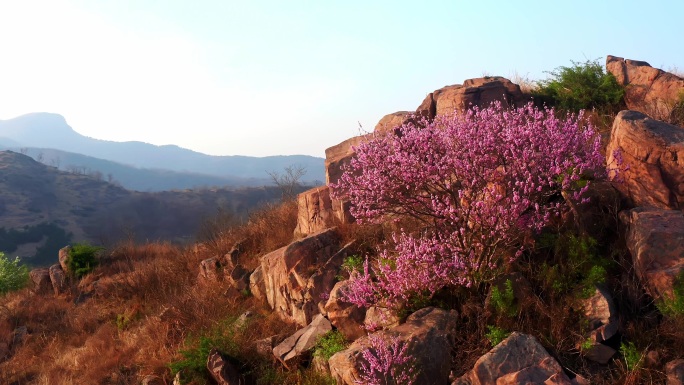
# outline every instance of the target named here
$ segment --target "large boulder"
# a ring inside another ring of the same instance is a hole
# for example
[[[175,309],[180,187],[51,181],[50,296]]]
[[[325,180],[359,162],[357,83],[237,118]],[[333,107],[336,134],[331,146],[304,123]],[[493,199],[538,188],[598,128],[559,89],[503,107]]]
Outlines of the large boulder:
[[[608,55],[606,61],[606,67],[609,73],[613,74],[620,85],[625,86],[625,103],[629,109],[639,111],[660,120],[669,120],[676,105],[684,95],[684,79],[673,74],[650,66],[647,62],[626,59]]]
[[[628,170],[620,172],[620,176],[623,181],[614,184],[632,206],[652,206],[665,209],[684,209],[684,129],[679,127],[655,120],[642,113],[634,111],[622,111],[616,117],[613,123],[610,141],[607,148],[608,163],[609,167],[618,167],[618,159],[614,151],[618,150],[623,160],[623,166],[629,166]]]
[[[65,273],[60,265],[61,264],[53,264],[49,269],[49,274],[52,284],[54,292],[57,295],[61,294],[65,292],[67,288],[67,278]]]
[[[457,315],[455,311],[448,311],[431,307],[422,309],[410,315],[404,323],[389,330],[378,332],[377,335],[389,342],[396,338],[403,344],[407,344],[407,354],[416,359],[416,368],[418,372],[417,384],[423,384],[427,385],[447,383],[451,364],[451,352],[456,331]],[[362,354],[370,345],[368,336],[356,340],[346,349],[335,354],[329,360],[329,365],[332,377],[340,384],[353,385],[361,378],[359,372],[363,361]]]
[[[336,183],[344,172],[344,167],[349,164],[355,154],[354,147],[369,139],[372,134],[353,137],[325,150],[326,158],[325,162],[326,176],[326,184]]]
[[[69,258],[70,254],[72,248],[70,246],[66,246],[59,250],[58,255],[58,260],[60,265],[62,269],[65,273],[68,272],[68,267],[67,262]]]
[[[665,369],[667,377],[667,385],[684,385],[684,359],[677,359],[667,363],[665,366]]]
[[[655,208],[645,208],[641,207],[620,213],[620,218],[627,227],[626,238],[626,245],[632,257],[636,273],[650,295],[657,299],[665,295],[670,297],[673,293],[673,286],[677,277],[684,269],[684,212],[677,210],[663,210]]]
[[[283,363],[288,368],[291,362],[301,357],[312,349],[321,337],[332,330],[332,324],[322,315],[318,313],[306,327],[302,328],[273,348],[273,353],[277,359]]]
[[[546,384],[565,384],[570,385],[571,383],[556,360],[550,356],[540,343],[532,336],[517,332],[515,332],[477,360],[472,370],[454,382],[453,385],[481,385]]]
[[[45,268],[38,268],[30,271],[29,275],[33,284],[33,288],[34,292],[42,294],[49,292],[52,287],[50,276],[49,269]]]
[[[519,107],[525,104],[526,99],[518,85],[503,77],[495,76],[493,77],[488,77],[469,79],[465,81],[462,85],[450,85],[434,91],[427,96],[416,111],[417,115],[432,119],[437,115],[450,114],[456,111],[463,111],[473,106],[486,107],[495,101],[499,101],[505,106]]]
[[[268,303],[283,319],[295,322],[301,326],[307,325],[326,303],[324,299],[336,283],[336,278],[345,257],[350,253],[351,245],[340,248],[338,236],[332,228],[301,239],[262,257],[261,264],[264,286],[264,294]]]
[[[401,126],[409,120],[414,116],[415,112],[403,111],[399,111],[394,113],[388,114],[381,118],[381,120],[377,123],[375,127],[374,132],[379,133],[391,133],[395,132],[395,129]]]
[[[297,226],[295,230],[295,236],[303,236],[321,231],[334,226],[338,223],[349,223],[353,221],[349,209],[349,203],[331,198],[329,186],[322,186],[311,189],[299,194],[297,198],[298,208],[298,213]]]
[[[337,283],[333,288],[324,309],[329,320],[346,339],[352,341],[357,339],[365,334],[363,326],[366,310],[343,300],[343,293],[349,283],[348,279]]]

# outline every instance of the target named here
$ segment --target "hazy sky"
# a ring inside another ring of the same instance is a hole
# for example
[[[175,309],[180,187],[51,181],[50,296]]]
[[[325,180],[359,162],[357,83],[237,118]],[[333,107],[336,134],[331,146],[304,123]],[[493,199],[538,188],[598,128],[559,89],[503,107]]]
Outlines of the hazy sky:
[[[60,113],[77,132],[93,137],[117,141],[136,140],[159,144],[172,144],[216,155],[246,155],[307,154],[324,157],[324,149],[359,133],[358,124],[370,131],[384,114],[400,110],[414,110],[429,91],[481,75],[524,76],[534,79],[545,78],[545,72],[574,61],[599,58],[603,64],[606,54],[647,61],[658,68],[684,67],[682,20],[684,1],[659,1],[548,1],[296,1],[201,1],[145,0],[90,1],[84,0],[0,0],[0,120],[40,111]]]

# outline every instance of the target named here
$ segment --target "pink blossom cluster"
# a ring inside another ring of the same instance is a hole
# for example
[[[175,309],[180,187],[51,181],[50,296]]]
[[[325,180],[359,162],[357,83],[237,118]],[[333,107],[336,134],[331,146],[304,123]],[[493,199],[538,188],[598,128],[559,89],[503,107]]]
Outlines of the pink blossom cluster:
[[[516,109],[504,109],[499,102],[487,108],[474,108],[464,113],[439,116],[432,122],[405,123],[396,133],[377,135],[355,148],[356,154],[337,183],[331,185],[335,197],[348,197],[352,203],[351,212],[360,222],[378,222],[407,215],[422,224],[420,232],[394,234],[393,246],[381,251],[378,260],[364,266],[364,271],[353,273],[347,296],[348,301],[361,306],[407,299],[416,294],[431,294],[448,285],[472,285],[491,280],[508,263],[521,255],[526,234],[542,229],[566,203],[559,194],[567,191],[572,199],[579,201],[589,185],[586,180],[606,176],[605,160],[600,151],[600,137],[591,125],[583,120],[582,114],[558,118],[552,109],[537,109],[532,104]]]
[[[408,345],[400,340],[396,337],[384,338],[379,334],[375,333],[368,336],[370,346],[362,352],[363,361],[360,368],[361,379],[355,382],[359,384],[378,385],[409,385],[415,383],[418,373],[416,368],[416,358],[409,355],[407,351]]]

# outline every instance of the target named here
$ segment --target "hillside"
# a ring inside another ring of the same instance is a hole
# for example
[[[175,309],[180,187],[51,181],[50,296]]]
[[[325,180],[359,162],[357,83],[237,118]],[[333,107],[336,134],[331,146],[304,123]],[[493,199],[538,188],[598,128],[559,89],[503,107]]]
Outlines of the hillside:
[[[124,238],[139,240],[165,240],[188,241],[196,236],[203,221],[216,215],[219,209],[232,214],[238,219],[257,206],[280,198],[281,191],[275,187],[265,188],[223,189],[171,191],[154,193],[134,192],[92,176],[61,171],[36,161],[27,156],[9,151],[1,151],[0,156],[0,227],[0,239],[7,254],[28,257],[38,253],[38,257],[26,259],[30,264],[39,265],[47,263],[45,259],[70,241],[85,241],[108,244]]]
[[[207,187],[255,187],[269,185],[274,182],[267,176],[258,178],[224,177],[197,173],[174,171],[159,169],[140,168],[85,155],[47,148],[22,147],[17,145],[7,147],[0,145],[0,150],[9,150],[23,153],[42,163],[69,172],[90,175],[111,182],[115,183],[128,190],[153,192],[180,189],[187,189]]]
[[[323,159],[310,156],[299,155],[258,157],[238,156],[211,156],[172,145],[158,146],[141,142],[117,142],[94,139],[79,134],[70,127],[61,115],[47,113],[32,113],[12,119],[0,121],[0,145],[9,148],[28,147],[59,150],[111,161],[140,168],[202,174],[234,180],[247,179],[265,180],[269,178],[267,172],[280,171],[289,166],[296,165],[303,167],[308,171],[303,180],[309,184],[324,180],[322,169]],[[107,174],[97,168],[97,164],[87,159],[79,159],[80,163],[88,160],[88,164],[74,164]],[[49,165],[55,158],[45,158]],[[60,161],[60,166],[66,166],[70,163]],[[122,175],[113,175],[118,179],[123,179]]]
[[[54,384],[239,385],[524,385],[679,385],[684,383],[684,166],[684,121],[677,112],[684,107],[684,78],[651,67],[648,63],[607,56],[607,72],[594,62],[574,64],[569,76],[533,90],[552,101],[556,109],[538,109],[518,85],[500,76],[471,79],[430,92],[415,111],[390,113],[380,120],[372,135],[351,138],[326,150],[326,185],[303,191],[296,198],[250,212],[246,221],[215,220],[200,241],[183,247],[163,242],[121,242],[100,253],[84,255],[64,249],[72,263],[55,254],[50,268],[14,273],[15,283],[0,298],[0,383],[15,385]],[[138,202],[128,214],[146,217],[177,210],[179,206],[161,204],[176,193],[136,194]],[[589,115],[560,104],[578,101],[567,92],[569,78],[575,91],[591,89],[597,79],[614,98],[581,99],[583,109],[596,102]],[[94,225],[105,226],[115,213],[132,207],[99,182],[90,192],[112,203]],[[41,175],[46,184],[61,185],[61,178],[25,156],[9,153],[3,155],[20,169]],[[10,179],[31,188],[11,198],[23,207],[39,204],[37,181],[21,172]],[[657,120],[644,112],[655,105],[668,110]],[[60,206],[56,198],[45,195],[46,207]],[[192,203],[212,196],[201,194],[183,198]]]

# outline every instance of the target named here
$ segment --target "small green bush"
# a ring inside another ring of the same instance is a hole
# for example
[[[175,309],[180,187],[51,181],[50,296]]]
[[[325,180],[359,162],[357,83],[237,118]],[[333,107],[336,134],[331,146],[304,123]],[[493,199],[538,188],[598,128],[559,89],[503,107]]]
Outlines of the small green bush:
[[[183,358],[181,360],[168,364],[173,376],[180,372],[181,374],[181,383],[184,384],[193,381],[200,381],[205,382],[209,379],[206,367],[207,359],[212,348],[218,345],[217,341],[207,336],[200,336],[194,347],[179,351]]]
[[[641,352],[637,349],[633,342],[624,343],[624,341],[620,347],[620,351],[625,361],[626,366],[629,371],[633,371],[639,369],[643,363],[643,356]]]
[[[657,307],[663,315],[671,317],[680,317],[684,316],[684,270],[680,272],[675,280],[673,287],[673,292],[671,296],[663,296],[657,304]]]
[[[348,344],[344,336],[339,331],[335,330],[336,331],[331,331],[322,336],[318,341],[314,349],[314,355],[322,357],[326,361],[336,353],[345,349],[348,345]]]
[[[584,63],[572,61],[572,66],[567,67],[562,66],[553,71],[549,72],[550,78],[539,82],[536,94],[546,102],[566,111],[576,112],[583,109],[589,110],[594,109],[608,113],[617,113],[624,104],[624,90],[612,74],[604,72],[603,66],[596,60],[592,61],[588,60]]]
[[[497,326],[489,325],[487,326],[488,332],[484,335],[489,341],[492,347],[497,345],[507,338],[511,333]]]
[[[29,271],[27,266],[20,264],[20,260],[18,256],[12,261],[7,258],[4,253],[0,252],[0,294],[4,294],[11,291],[15,291],[21,289],[28,283],[29,277]]]
[[[511,280],[507,279],[504,283],[505,288],[501,291],[497,286],[493,286],[491,292],[491,302],[498,314],[513,317],[517,314],[518,310],[514,302],[515,299]]]
[[[77,243],[72,246],[66,262],[68,269],[76,278],[80,278],[91,272],[98,264],[97,253],[104,248],[88,245],[90,244],[81,244]]]

